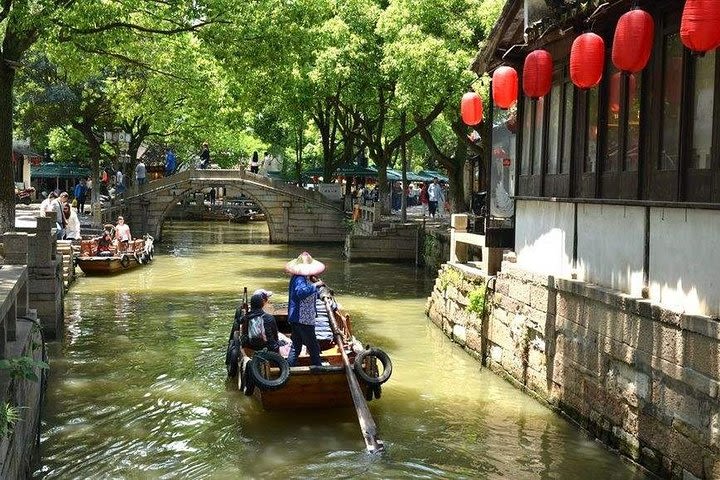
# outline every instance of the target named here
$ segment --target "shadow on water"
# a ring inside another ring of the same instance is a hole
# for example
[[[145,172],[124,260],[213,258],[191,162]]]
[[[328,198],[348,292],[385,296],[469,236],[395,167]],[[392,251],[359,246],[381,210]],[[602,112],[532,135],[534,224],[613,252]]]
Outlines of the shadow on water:
[[[353,315],[355,332],[363,341],[382,346],[394,360],[394,375],[384,387],[382,399],[369,404],[388,450],[383,456],[366,455],[353,410],[264,412],[256,401],[227,386],[224,364],[225,343],[242,287],[275,289],[279,301],[284,301],[287,279],[282,272],[283,264],[301,250],[294,246],[227,244],[215,255],[180,257],[160,252],[153,265],[113,278],[81,278],[66,298],[67,325],[64,342],[51,344],[51,373],[42,434],[42,466],[36,473],[36,478],[218,478],[405,478],[620,479],[645,478],[560,418],[485,370],[426,320],[423,307],[432,282],[410,266],[344,263],[335,247],[312,246],[311,253],[329,264],[325,280],[335,288],[344,308]],[[191,236],[180,223],[165,231],[164,251],[180,248],[196,249],[197,243],[185,243],[172,235]],[[232,225],[224,237],[243,238],[244,225]],[[203,246],[198,247],[211,252],[217,245]]]

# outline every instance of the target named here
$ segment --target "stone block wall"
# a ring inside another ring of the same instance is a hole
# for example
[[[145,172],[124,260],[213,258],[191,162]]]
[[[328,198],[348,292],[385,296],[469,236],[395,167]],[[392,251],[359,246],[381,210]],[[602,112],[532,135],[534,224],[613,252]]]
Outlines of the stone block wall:
[[[385,228],[370,235],[363,235],[351,234],[347,235],[345,243],[345,255],[350,261],[367,260],[402,261],[408,261],[415,262],[418,255],[418,226],[414,224],[396,225]]]
[[[686,480],[720,478],[720,322],[715,319],[672,312],[653,303],[579,281],[555,278],[527,272],[505,261],[501,271],[489,284],[486,319],[467,312],[467,294],[487,280],[481,271],[462,265],[444,265],[427,304],[427,314],[445,333],[497,373],[511,379],[575,420],[599,439],[658,475]],[[450,270],[460,273],[446,274]]]

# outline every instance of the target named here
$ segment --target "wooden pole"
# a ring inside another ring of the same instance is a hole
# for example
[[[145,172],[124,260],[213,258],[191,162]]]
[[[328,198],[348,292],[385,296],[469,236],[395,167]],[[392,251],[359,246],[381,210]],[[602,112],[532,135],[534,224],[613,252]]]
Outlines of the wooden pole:
[[[336,342],[340,350],[351,395],[355,408],[362,434],[365,441],[368,452],[373,453],[380,453],[384,451],[384,445],[377,435],[377,428],[357,379],[354,373],[347,354],[345,351],[343,338],[334,316],[331,299],[331,295],[326,286],[320,290],[320,295],[324,302],[327,310],[331,328]]]

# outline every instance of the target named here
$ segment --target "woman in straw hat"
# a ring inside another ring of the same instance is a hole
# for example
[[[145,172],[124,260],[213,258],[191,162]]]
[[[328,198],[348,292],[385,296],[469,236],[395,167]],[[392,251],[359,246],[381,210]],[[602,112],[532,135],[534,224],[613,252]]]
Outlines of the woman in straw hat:
[[[292,346],[288,358],[289,366],[295,366],[303,345],[306,346],[312,365],[321,366],[320,348],[315,335],[316,301],[318,293],[318,288],[325,285],[315,277],[325,270],[325,265],[311,257],[309,253],[304,252],[296,258],[287,263],[285,267],[286,272],[292,275],[289,286],[288,322],[291,326],[291,336]]]

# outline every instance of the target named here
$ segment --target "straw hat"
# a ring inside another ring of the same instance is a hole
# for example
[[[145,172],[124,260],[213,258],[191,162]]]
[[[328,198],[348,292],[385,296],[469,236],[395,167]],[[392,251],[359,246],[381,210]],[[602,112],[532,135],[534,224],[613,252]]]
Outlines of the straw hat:
[[[325,270],[325,265],[321,262],[313,259],[308,252],[304,252],[297,257],[286,264],[285,269],[286,272],[293,275],[301,275],[306,276],[313,275],[317,275],[321,273]]]

